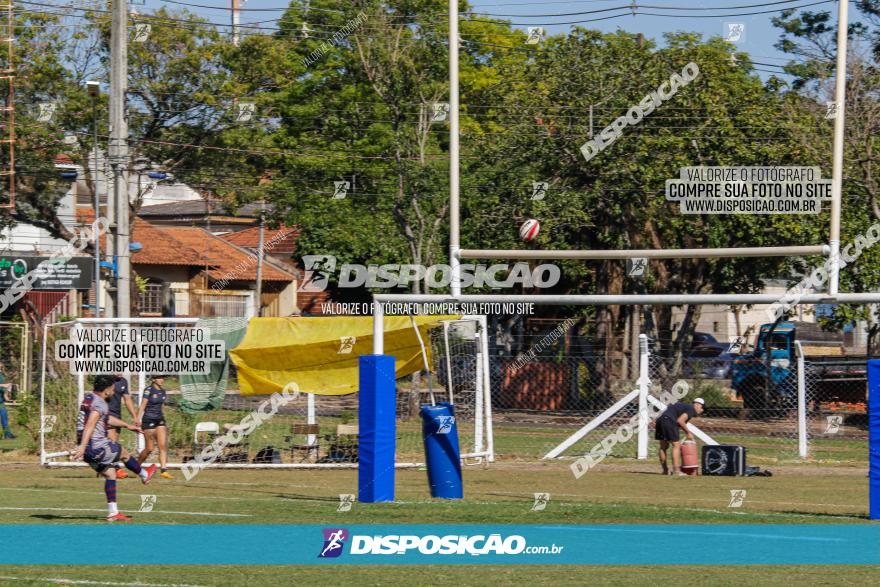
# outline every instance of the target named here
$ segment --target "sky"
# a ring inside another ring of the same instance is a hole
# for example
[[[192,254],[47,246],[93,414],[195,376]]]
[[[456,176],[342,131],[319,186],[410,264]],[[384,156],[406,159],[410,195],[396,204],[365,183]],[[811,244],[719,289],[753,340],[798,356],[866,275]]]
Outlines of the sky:
[[[837,0],[764,0],[718,0],[710,1],[688,0],[641,0],[640,12],[668,15],[633,14],[629,7],[633,0],[551,0],[542,2],[519,0],[471,0],[476,12],[493,15],[513,15],[500,17],[517,23],[517,27],[526,30],[531,26],[543,26],[547,34],[566,33],[572,26],[568,24],[552,24],[597,19],[604,19],[581,24],[586,27],[611,32],[619,29],[641,34],[662,44],[663,33],[677,31],[696,31],[707,37],[715,35],[727,35],[730,24],[744,24],[742,39],[736,43],[739,50],[749,53],[753,61],[765,64],[757,66],[759,75],[766,78],[789,58],[774,47],[779,38],[779,30],[772,26],[771,19],[784,8],[799,7],[814,11],[830,11],[836,24]],[[242,4],[241,23],[263,22],[262,26],[271,27],[277,26],[270,20],[279,18],[283,12],[270,10],[284,8],[290,4],[288,0],[247,0]],[[206,0],[179,0],[204,7],[186,7],[216,23],[228,23],[230,19],[230,1]],[[145,0],[147,8],[154,8],[164,5],[170,8],[184,8],[170,0]],[[748,15],[742,13],[772,11],[776,12]],[[141,0],[130,0],[134,9]],[[560,15],[534,17],[530,15]],[[678,11],[673,8],[684,8],[688,10]],[[588,11],[595,11],[589,14],[580,14]]]

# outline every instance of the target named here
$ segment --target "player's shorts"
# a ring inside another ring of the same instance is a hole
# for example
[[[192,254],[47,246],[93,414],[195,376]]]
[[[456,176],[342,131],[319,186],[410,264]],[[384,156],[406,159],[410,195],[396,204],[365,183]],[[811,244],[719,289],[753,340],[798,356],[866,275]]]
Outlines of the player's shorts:
[[[158,427],[167,427],[166,423],[163,416],[163,418],[154,419],[142,419],[142,429],[146,430],[149,429],[154,429]]]
[[[101,448],[94,449],[89,445],[84,454],[84,461],[90,465],[97,473],[102,473],[120,459],[121,449],[120,444],[110,441]]]
[[[680,428],[676,422],[670,418],[665,416],[662,416],[657,419],[655,427],[655,439],[659,440],[676,442],[680,440]]]

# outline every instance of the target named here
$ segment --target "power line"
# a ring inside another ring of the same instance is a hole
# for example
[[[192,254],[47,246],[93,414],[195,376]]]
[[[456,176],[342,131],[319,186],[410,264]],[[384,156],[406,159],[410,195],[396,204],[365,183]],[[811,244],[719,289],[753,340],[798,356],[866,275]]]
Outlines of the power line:
[[[644,11],[635,4],[608,10],[625,10],[625,13],[603,17],[560,22],[513,22],[504,20],[473,18],[472,21],[479,22],[486,22],[500,24],[506,24],[514,26],[533,26],[537,25],[550,26],[583,24],[631,16],[652,16],[668,18],[716,18],[750,16],[780,12],[784,10],[799,10],[805,8],[838,1],[836,0],[820,0],[815,2],[794,6],[758,11],[718,14],[667,14]],[[519,18],[541,18],[538,16],[518,15]],[[693,8],[682,7],[675,10],[693,10]],[[672,10],[672,8],[664,7],[654,7],[666,10]]]

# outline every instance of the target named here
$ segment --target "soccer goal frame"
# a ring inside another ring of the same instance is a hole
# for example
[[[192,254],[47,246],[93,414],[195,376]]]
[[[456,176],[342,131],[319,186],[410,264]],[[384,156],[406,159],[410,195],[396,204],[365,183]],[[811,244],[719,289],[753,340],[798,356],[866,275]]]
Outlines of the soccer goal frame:
[[[474,322],[476,350],[474,388],[465,391],[474,394],[474,436],[461,458],[472,459],[478,463],[494,461],[494,446],[492,434],[492,417],[489,375],[488,342],[485,316],[465,316],[460,319],[442,322],[442,340],[446,341],[448,358],[449,332],[451,325],[464,322]],[[61,327],[77,328],[92,325],[139,325],[143,326],[162,325],[195,325],[200,318],[84,318],[43,324],[41,348],[40,399],[40,464],[47,467],[81,467],[87,465],[83,462],[64,460],[72,455],[70,450],[49,452],[46,447],[47,424],[46,385],[49,334],[52,328]],[[238,462],[234,463],[205,463],[199,468],[212,469],[323,469],[358,468],[358,461],[337,463],[333,462],[269,463]],[[125,374],[131,379],[137,378],[138,392],[131,394],[136,407],[140,405],[147,382],[147,372]],[[312,393],[304,393],[306,402],[306,424],[317,424],[316,396]],[[75,375],[77,387],[77,404],[81,403],[86,393],[86,374],[79,373]],[[412,468],[424,466],[423,460],[395,462],[395,468]],[[446,392],[453,397],[452,377],[447,376]],[[168,468],[181,469],[187,463],[179,462],[168,462]],[[144,446],[143,434],[137,434],[137,450],[142,450]],[[426,368],[429,378],[431,370],[425,354]]]
[[[47,323],[43,325],[41,348],[40,399],[40,464],[47,467],[80,466],[86,466],[84,462],[57,462],[53,459],[71,456],[69,451],[46,452],[47,419],[46,406],[46,365],[48,358],[48,342],[50,329],[57,327],[69,327],[73,329],[88,325],[145,325],[194,324],[198,322],[199,318],[143,318],[139,317],[125,318],[108,318],[82,318],[66,321]],[[77,387],[77,404],[82,402],[86,392],[86,373],[76,373]],[[141,371],[138,375],[138,394],[132,394],[136,406],[140,405],[146,385],[146,373]],[[140,451],[144,446],[144,436],[140,433],[137,438],[137,446]],[[168,464],[179,468],[181,464]]]

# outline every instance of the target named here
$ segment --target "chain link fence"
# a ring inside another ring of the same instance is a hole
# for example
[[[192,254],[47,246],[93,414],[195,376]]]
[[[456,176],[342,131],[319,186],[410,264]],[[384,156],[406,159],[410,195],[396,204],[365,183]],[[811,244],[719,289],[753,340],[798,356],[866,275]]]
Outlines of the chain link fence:
[[[750,462],[763,466],[784,463],[865,463],[867,456],[867,437],[865,356],[850,360],[846,371],[839,362],[807,362],[805,366],[804,393],[806,460],[802,456],[798,416],[798,374],[796,361],[773,363],[772,376],[734,382],[734,369],[740,354],[725,345],[702,346],[675,355],[673,340],[652,340],[649,362],[650,393],[656,397],[682,379],[688,384],[688,393],[681,401],[705,398],[707,411],[693,423],[720,444],[746,445]],[[638,361],[626,343],[632,338],[619,336],[617,347],[582,339],[571,328],[554,337],[549,325],[542,332],[508,339],[508,347],[516,351],[498,352],[490,361],[497,458],[525,461],[541,458],[637,387]],[[626,426],[637,413],[637,403],[633,400],[562,453],[562,458],[577,458],[587,453]],[[614,444],[609,457],[636,458],[637,442],[633,440]],[[657,445],[651,424],[649,458],[655,459]],[[596,329],[597,324],[589,324],[580,331]]]
[[[866,362],[862,360],[839,360],[833,362],[803,358],[805,400],[806,430],[809,458],[816,462],[857,464],[865,461],[868,453],[868,416],[865,402],[866,374]]]
[[[670,340],[652,341],[649,368],[652,394],[656,397],[682,378],[690,385],[686,400],[703,396],[708,409],[695,423],[717,442],[747,446],[750,462],[764,467],[779,463],[864,464],[867,458],[868,426],[866,408],[865,356],[850,354],[835,358],[808,356],[803,359],[803,386],[807,459],[801,458],[798,423],[798,364],[769,366],[787,374],[774,379],[768,390],[766,378],[734,383],[733,370],[739,355],[702,356],[693,352],[674,357]],[[629,334],[618,336],[613,346],[593,334],[602,328],[600,322],[573,323],[547,322],[534,331],[501,336],[490,327],[488,371],[496,459],[534,463],[638,387],[639,355],[633,356]],[[443,329],[435,329],[427,342],[433,348],[433,373],[399,380],[397,393],[399,459],[417,461],[423,459],[418,410],[434,394],[436,401],[446,401],[451,384],[462,423],[460,435],[474,436],[476,350],[474,340],[451,333],[447,355],[437,350],[445,343]],[[314,409],[317,431],[311,436],[293,427],[309,423],[309,408],[304,397],[282,408],[274,418],[250,435],[246,457],[251,463],[265,447],[280,449],[283,462],[344,462],[355,459],[356,438],[339,433],[357,424],[357,394],[315,397]],[[176,461],[192,455],[196,423],[236,424],[267,398],[239,396],[235,372],[232,368],[226,397],[218,410],[190,415],[177,410],[179,383],[168,380],[172,459]],[[58,364],[48,364],[47,369],[48,416],[47,451],[70,449],[75,441],[76,379]],[[12,430],[24,440],[23,447],[39,451],[40,334],[32,332],[30,374],[31,394],[15,393],[9,416]],[[562,457],[582,457],[636,415],[637,403],[631,402],[564,452]],[[23,379],[12,351],[18,352],[17,330],[8,329],[7,381]],[[636,458],[637,443],[634,439],[614,445],[611,457]],[[301,454],[291,450],[291,445],[319,443],[320,453]],[[134,435],[124,430],[121,439],[131,450],[136,448]],[[657,458],[652,424],[649,459]],[[748,393],[763,400],[746,402]],[[139,391],[135,377],[131,392]],[[49,333],[55,339],[64,333]]]

